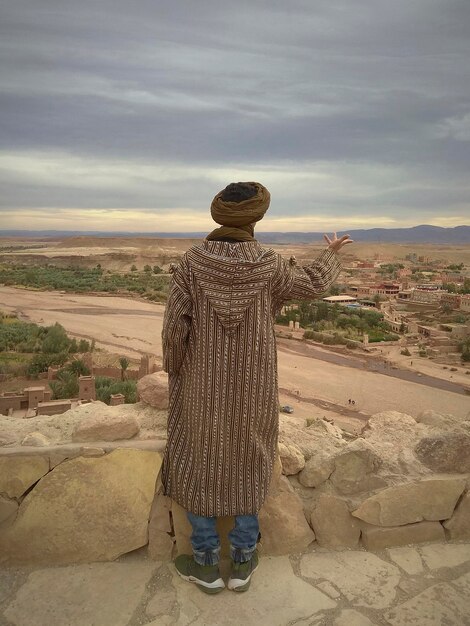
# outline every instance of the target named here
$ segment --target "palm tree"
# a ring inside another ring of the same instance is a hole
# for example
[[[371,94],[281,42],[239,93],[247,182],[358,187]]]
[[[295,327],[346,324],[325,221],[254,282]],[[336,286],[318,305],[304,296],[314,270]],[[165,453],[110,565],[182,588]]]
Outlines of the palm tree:
[[[68,371],[77,376],[90,375],[90,370],[81,359],[75,359],[69,363],[66,367]]]
[[[121,379],[122,381],[126,380],[126,376],[125,373],[129,365],[129,360],[125,357],[120,357],[119,361],[121,368]]]

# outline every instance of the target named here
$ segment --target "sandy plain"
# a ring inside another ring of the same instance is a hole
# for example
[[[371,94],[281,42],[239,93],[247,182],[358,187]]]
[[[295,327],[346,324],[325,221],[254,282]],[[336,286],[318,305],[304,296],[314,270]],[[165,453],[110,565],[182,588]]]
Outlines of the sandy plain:
[[[351,355],[350,367],[320,360],[311,356],[297,354],[283,344],[278,349],[278,360],[280,401],[294,406],[296,416],[329,416],[339,423],[358,423],[375,412],[386,410],[395,410],[416,416],[419,412],[428,409],[464,417],[470,410],[470,400],[469,396],[406,381],[354,367],[355,355]],[[162,360],[161,335],[164,310],[164,305],[122,297],[68,294],[56,292],[41,292],[0,286],[0,310],[18,313],[21,319],[47,325],[57,322],[61,323],[71,335],[81,338],[95,339],[98,348],[134,358],[148,352]],[[350,398],[354,398],[358,421],[351,414],[348,402]]]

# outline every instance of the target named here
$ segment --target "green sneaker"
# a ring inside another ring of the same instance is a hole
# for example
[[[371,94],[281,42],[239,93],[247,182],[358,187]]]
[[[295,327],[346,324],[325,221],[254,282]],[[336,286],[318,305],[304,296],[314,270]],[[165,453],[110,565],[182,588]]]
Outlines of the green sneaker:
[[[255,549],[250,560],[242,563],[235,562],[231,559],[231,573],[228,582],[228,589],[239,592],[245,591],[249,588],[253,572],[257,569],[259,562],[258,551]]]
[[[182,578],[190,582],[194,582],[204,592],[210,594],[214,594],[222,591],[225,587],[224,582],[220,575],[218,564],[210,565],[200,565],[195,561],[193,556],[184,554],[178,556],[174,561],[175,566],[178,573]]]

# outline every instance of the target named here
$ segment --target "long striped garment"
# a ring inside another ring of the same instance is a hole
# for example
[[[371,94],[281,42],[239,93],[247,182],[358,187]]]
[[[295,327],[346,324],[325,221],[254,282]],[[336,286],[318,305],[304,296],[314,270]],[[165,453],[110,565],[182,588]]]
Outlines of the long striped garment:
[[[162,329],[163,369],[169,374],[169,395],[168,436],[162,467],[163,491],[188,511],[205,516],[226,516],[258,513],[266,497],[271,478],[277,447],[279,420],[277,357],[274,327],[275,317],[285,302],[292,299],[312,299],[329,288],[342,268],[336,253],[326,248],[310,265],[301,266],[290,263],[272,249],[262,247],[258,241],[233,242],[205,240],[187,250],[174,270]]]

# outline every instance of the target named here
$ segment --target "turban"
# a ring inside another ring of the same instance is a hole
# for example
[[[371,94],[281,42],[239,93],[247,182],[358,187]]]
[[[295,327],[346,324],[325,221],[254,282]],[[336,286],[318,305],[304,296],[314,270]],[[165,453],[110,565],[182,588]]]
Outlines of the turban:
[[[242,227],[261,220],[268,208],[270,203],[270,193],[261,183],[252,182],[241,184],[246,185],[250,185],[256,189],[255,195],[239,202],[227,201],[221,200],[225,190],[218,193],[212,201],[211,210],[211,215],[215,222],[224,226],[231,227]]]

